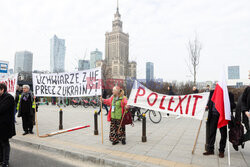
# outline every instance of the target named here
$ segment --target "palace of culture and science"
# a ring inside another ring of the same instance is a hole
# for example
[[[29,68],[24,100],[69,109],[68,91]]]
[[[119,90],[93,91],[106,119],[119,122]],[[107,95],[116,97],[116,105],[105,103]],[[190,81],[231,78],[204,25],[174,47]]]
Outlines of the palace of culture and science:
[[[129,62],[129,36],[128,34],[123,32],[122,25],[123,27],[123,23],[121,20],[121,16],[119,12],[119,8],[117,4],[117,8],[112,25],[112,32],[108,32],[105,34],[106,38],[105,43],[105,61],[101,62],[97,62],[96,66],[100,66],[104,64],[105,62],[106,70],[105,68],[106,74],[106,78],[118,79],[122,79],[124,80],[127,78],[136,78],[136,70],[137,66],[136,62],[132,61],[133,62]]]

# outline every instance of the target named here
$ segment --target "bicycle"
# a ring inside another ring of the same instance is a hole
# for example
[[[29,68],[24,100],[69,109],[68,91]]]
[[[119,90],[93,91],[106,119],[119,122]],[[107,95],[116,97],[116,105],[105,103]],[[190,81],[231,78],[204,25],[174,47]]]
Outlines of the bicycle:
[[[135,122],[134,117],[136,116],[139,118],[136,120],[141,121],[142,117],[143,119],[143,114],[145,114],[149,113],[149,118],[152,122],[156,124],[160,122],[162,118],[162,116],[160,112],[158,111],[157,111],[146,109],[146,111],[142,112],[141,113],[141,108],[137,107],[132,107],[131,110],[133,122],[134,120]]]

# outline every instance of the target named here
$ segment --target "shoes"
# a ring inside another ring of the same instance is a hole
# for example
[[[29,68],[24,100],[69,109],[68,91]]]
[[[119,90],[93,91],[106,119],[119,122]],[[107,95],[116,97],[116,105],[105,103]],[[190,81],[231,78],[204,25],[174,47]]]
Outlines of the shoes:
[[[126,141],[124,140],[122,140],[122,145],[126,145]]]
[[[27,135],[28,133],[29,132],[24,132],[23,135]]]
[[[243,144],[241,145],[242,149],[244,149],[245,143],[241,143]]]
[[[233,143],[233,147],[237,152],[239,150],[237,145],[234,145]]]
[[[219,154],[219,158],[224,158],[224,152],[220,152]]]
[[[208,155],[214,155],[214,151],[206,151],[208,152],[204,152],[203,155],[207,156]]]
[[[29,134],[34,134],[34,132],[33,131],[29,131]]]
[[[2,167],[9,167],[9,164],[7,163],[2,163]]]
[[[113,140],[112,145],[115,145],[119,143],[119,141],[114,141]]]

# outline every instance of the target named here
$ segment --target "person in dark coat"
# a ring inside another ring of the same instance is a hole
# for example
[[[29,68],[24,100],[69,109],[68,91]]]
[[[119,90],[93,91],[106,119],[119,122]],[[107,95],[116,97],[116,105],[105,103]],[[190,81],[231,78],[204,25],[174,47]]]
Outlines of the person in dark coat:
[[[213,89],[210,93],[209,100],[207,106],[209,111],[208,114],[208,119],[207,121],[209,125],[208,150],[202,154],[205,155],[214,155],[214,147],[216,136],[217,131],[217,127],[219,119],[220,114],[219,113],[215,107],[215,105],[212,100],[211,101],[214,91]],[[224,157],[225,147],[226,147],[227,133],[227,126],[226,126],[219,128],[221,136],[219,152],[219,157],[222,158]],[[231,93],[229,93],[230,104],[231,106],[231,110],[233,110],[236,106],[234,102],[234,95]]]
[[[250,118],[250,86],[248,86],[244,91],[242,95],[242,103],[243,105],[242,110],[243,114],[247,116],[248,120],[248,128],[249,128],[250,124],[249,126]],[[250,131],[249,129],[247,130],[246,134],[243,135],[243,142],[245,142],[249,140],[250,140]],[[245,122],[247,122],[246,119]]]
[[[193,88],[193,92],[194,94],[199,93],[199,91],[195,85]]]
[[[18,117],[22,117],[22,121],[23,127],[24,132],[23,135],[27,135],[28,133],[33,134],[33,123],[35,111],[35,107],[36,107],[34,98],[32,92],[30,91],[30,87],[28,85],[24,85],[23,88],[23,92],[19,100],[18,107],[17,106],[18,110],[19,108]]]
[[[8,93],[7,94],[7,89],[6,85],[1,83],[0,86],[0,166],[4,167],[8,167],[9,165],[10,148],[9,139],[16,135],[14,120],[14,114],[15,104],[14,97]]]
[[[168,89],[167,95],[172,96],[176,95],[175,94],[173,90],[173,88],[171,84],[170,86],[169,84]],[[170,115],[168,112],[166,116],[162,116],[166,118],[167,117]],[[176,118],[180,118],[178,115]]]
[[[102,94],[102,98],[105,99],[107,98],[107,92],[103,87]],[[102,106],[104,106],[106,110],[106,114],[104,115],[108,115],[108,109],[106,104],[102,103]],[[98,115],[100,115],[101,111],[101,105],[100,107],[100,111],[99,109]]]
[[[19,85],[17,85],[16,88],[15,103],[15,114],[13,115],[16,115],[17,111],[17,105],[19,101],[20,96],[22,93],[22,92]],[[14,117],[15,119],[15,124],[16,122],[16,117]]]
[[[171,95],[169,96],[174,95],[176,94],[173,92],[173,88],[170,84],[170,86],[168,86],[168,90],[167,95]]]

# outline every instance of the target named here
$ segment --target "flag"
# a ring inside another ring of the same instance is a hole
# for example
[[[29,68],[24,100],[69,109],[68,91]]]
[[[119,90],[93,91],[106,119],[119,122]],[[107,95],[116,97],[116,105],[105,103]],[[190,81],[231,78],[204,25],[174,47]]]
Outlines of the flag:
[[[217,83],[215,88],[214,93],[212,97],[212,101],[214,102],[216,110],[218,111],[220,115],[217,127],[220,128],[227,125],[228,123],[231,119],[231,109],[230,104],[229,95],[227,87],[226,78],[225,73],[223,73],[221,80]]]

